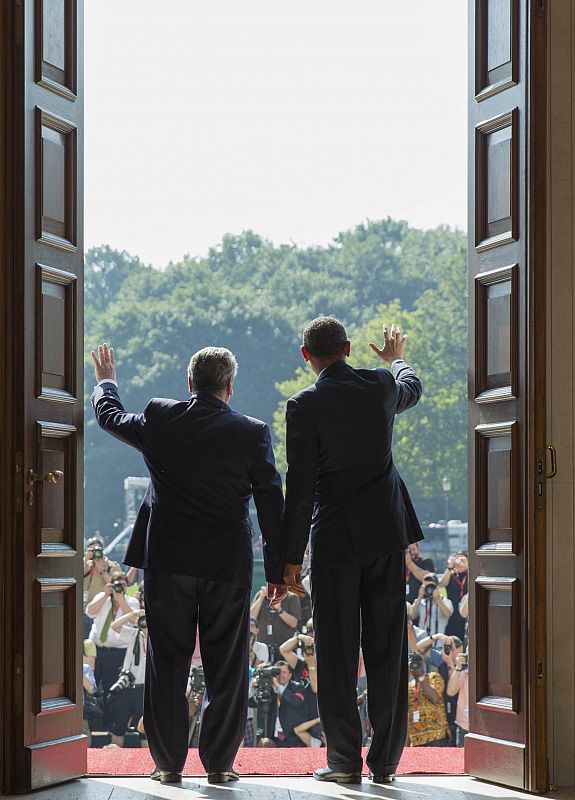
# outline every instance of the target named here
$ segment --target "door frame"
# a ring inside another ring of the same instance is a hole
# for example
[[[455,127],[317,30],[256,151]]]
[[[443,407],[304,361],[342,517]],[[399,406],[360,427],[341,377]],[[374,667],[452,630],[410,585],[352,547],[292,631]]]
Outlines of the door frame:
[[[13,449],[14,433],[13,422],[14,362],[12,349],[13,315],[12,295],[14,288],[13,274],[16,245],[14,192],[19,191],[15,166],[16,131],[15,127],[17,94],[14,90],[16,80],[15,33],[17,22],[16,4],[2,0],[0,38],[3,55],[0,67],[0,177],[2,188],[0,196],[0,262],[2,266],[0,278],[0,323],[2,332],[1,359],[3,377],[0,386],[0,466],[3,478],[0,485],[0,523],[3,534],[0,546],[0,601],[2,605],[0,613],[0,701],[2,709],[0,731],[2,742],[0,749],[0,792],[9,792],[13,787],[14,750],[13,745],[13,722],[16,701],[14,695],[14,674],[16,666],[9,656],[9,646],[16,621],[13,605],[14,587],[18,566],[14,561],[14,510],[16,505]]]
[[[15,33],[18,24],[16,3],[1,0],[2,18],[0,33],[3,55],[0,71],[0,178],[4,190],[0,195],[0,262],[3,266],[0,278],[0,321],[2,332],[2,355],[3,379],[0,383],[0,462],[3,478],[0,490],[0,523],[4,533],[0,547],[0,700],[2,711],[0,759],[0,794],[12,791],[14,757],[13,718],[20,701],[14,694],[15,676],[18,666],[9,656],[8,642],[12,641],[12,632],[21,622],[12,601],[17,580],[19,566],[15,561],[15,536],[14,513],[19,489],[13,452],[15,427],[13,398],[19,384],[19,376],[15,373],[17,362],[11,346],[13,296],[18,281],[13,280],[18,234],[13,202],[5,187],[22,192],[21,181],[14,168],[18,136],[9,118],[18,119],[18,97],[14,91],[17,47]],[[533,321],[537,320],[538,329],[545,329],[546,242],[547,96],[547,40],[545,0],[526,0],[525,5],[531,4],[531,44],[532,50],[530,92],[531,123],[528,135],[530,162],[530,205],[528,245],[533,266],[533,281],[529,288],[528,350],[530,363],[536,365],[532,375],[528,374],[529,402],[534,418],[527,450],[539,455],[525,465],[528,482],[535,500],[540,476],[538,462],[545,459],[546,337],[537,335]],[[529,504],[528,525],[528,567],[526,576],[532,588],[528,611],[528,623],[538,647],[529,648],[529,662],[525,667],[530,679],[528,693],[528,729],[532,745],[528,752],[529,789],[536,792],[548,788],[547,768],[546,681],[546,588],[545,577],[546,543],[544,490],[541,511],[534,502]]]

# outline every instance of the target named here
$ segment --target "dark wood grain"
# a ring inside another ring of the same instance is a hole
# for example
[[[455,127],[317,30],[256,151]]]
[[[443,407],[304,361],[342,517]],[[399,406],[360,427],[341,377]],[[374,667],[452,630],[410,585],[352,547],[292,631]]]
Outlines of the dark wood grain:
[[[11,124],[3,127],[2,169],[10,200],[1,219],[3,326],[9,321],[10,341],[3,351],[2,458],[9,493],[3,517],[2,562],[8,567],[2,575],[2,640],[10,642],[3,659],[1,734],[4,765],[2,791],[22,793],[86,773],[86,740],[82,733],[81,649],[82,569],[83,466],[82,461],[83,392],[78,383],[82,375],[83,193],[82,157],[83,89],[81,42],[83,4],[78,0],[24,0],[15,4],[3,1],[2,96]],[[58,484],[28,482],[28,470],[39,474],[60,468],[65,474]]]
[[[470,627],[470,735],[465,741],[466,769],[476,776],[530,790],[547,789],[546,696],[545,679],[537,676],[537,661],[545,662],[545,479],[537,470],[544,444],[545,406],[545,338],[534,333],[545,329],[545,163],[545,2],[540,11],[536,0],[470,0],[469,157],[469,284],[470,290],[469,453],[471,606]]]

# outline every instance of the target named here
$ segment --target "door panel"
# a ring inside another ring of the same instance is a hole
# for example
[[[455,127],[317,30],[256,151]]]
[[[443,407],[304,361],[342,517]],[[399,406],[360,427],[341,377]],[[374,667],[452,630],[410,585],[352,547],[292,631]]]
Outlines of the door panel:
[[[7,57],[14,76],[11,98],[14,125],[9,147],[12,164],[13,203],[9,289],[14,319],[11,372],[11,425],[16,502],[12,519],[13,613],[11,620],[12,666],[10,774],[5,778],[4,790],[23,792],[85,774],[87,744],[82,721],[82,485],[82,335],[82,294],[83,272],[82,231],[82,127],[83,123],[81,58],[82,5],[80,0],[24,0],[16,4]]]
[[[542,0],[472,0],[470,7],[469,260],[470,298],[470,375],[469,398],[470,467],[470,553],[471,583],[470,684],[470,733],[465,740],[465,770],[478,777],[529,790],[547,789],[544,684],[542,677],[545,645],[544,606],[539,601],[544,575],[544,476],[539,453],[544,447],[545,396],[534,376],[545,371],[531,321],[543,326],[545,258],[544,237],[545,214],[537,215],[544,192],[545,142],[544,134],[545,94],[534,91],[544,75],[545,8]]]

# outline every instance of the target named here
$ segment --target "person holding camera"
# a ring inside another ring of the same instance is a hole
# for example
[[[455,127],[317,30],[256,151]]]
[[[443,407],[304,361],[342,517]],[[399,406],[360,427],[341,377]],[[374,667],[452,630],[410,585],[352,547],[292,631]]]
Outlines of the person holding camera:
[[[449,619],[454,611],[452,602],[446,596],[446,591],[443,587],[439,588],[437,578],[434,573],[429,573],[424,576],[415,601],[412,605],[412,619],[417,622],[418,627],[424,629],[428,636],[444,633]]]
[[[469,732],[469,688],[468,657],[467,653],[459,653],[456,655],[455,665],[451,673],[447,686],[446,692],[448,696],[457,698],[457,704],[455,717],[456,735],[455,743],[457,747],[464,747],[464,736]]]
[[[84,618],[84,638],[88,637],[92,622],[86,613],[86,607],[96,595],[103,591],[106,585],[110,580],[111,572],[120,571],[120,566],[117,562],[109,560],[104,554],[104,545],[101,537],[95,536],[87,540],[83,562],[83,596]]]
[[[267,587],[263,586],[256,594],[252,603],[250,612],[257,620],[259,631],[258,639],[269,646],[271,661],[277,657],[281,644],[294,634],[300,623],[302,612],[300,598],[293,593],[289,592],[276,607],[271,608],[267,602]]]
[[[305,679],[309,680],[314,692],[317,693],[317,682],[315,652],[314,641],[313,637],[307,633],[308,627],[304,626],[306,632],[298,633],[286,641],[280,646],[279,651],[283,659],[287,662],[291,669],[296,680]]]
[[[112,623],[122,615],[139,610],[140,605],[137,599],[126,594],[127,580],[125,573],[119,572],[113,572],[110,576],[110,582],[106,584],[104,590],[95,596],[86,608],[86,613],[93,621],[89,639],[96,645],[97,653],[95,675],[98,686],[102,688],[106,698],[111,686],[117,679],[126,654],[126,642],[118,632],[112,628]]]
[[[274,668],[279,668],[279,674],[273,677],[273,685],[277,700],[275,705],[277,712],[273,725],[273,737],[279,747],[301,747],[305,745],[295,731],[295,728],[302,723],[307,722],[315,716],[310,715],[308,693],[310,682],[306,680],[296,680],[291,666],[285,660],[279,660],[274,664]],[[315,717],[318,716],[316,710]]]
[[[417,653],[412,653],[409,657],[408,663],[410,676],[408,687],[408,734],[410,746],[445,746],[448,734],[448,727],[443,700],[443,695],[445,684],[443,679],[438,672],[428,672],[423,656]]]
[[[413,604],[418,595],[423,580],[426,575],[435,571],[434,561],[430,558],[425,558],[420,555],[420,545],[416,542],[409,545],[405,552],[406,574],[406,601]]]
[[[110,582],[111,573],[115,571],[120,571],[120,565],[116,562],[109,559],[104,553],[104,547],[103,540],[99,537],[91,537],[86,544],[83,563],[83,578],[84,604],[85,606],[99,593],[104,590],[106,584]]]
[[[448,686],[449,680],[456,666],[456,661],[458,656],[463,650],[463,642],[456,636],[451,637],[444,634],[437,634],[432,637],[435,643],[434,646],[441,655],[441,660],[438,666],[439,673],[443,679],[446,687]],[[457,696],[450,696],[446,689],[444,696],[444,704],[449,727],[451,744],[455,746],[456,738],[456,715],[458,699]]]
[[[469,586],[468,557],[466,552],[459,551],[452,556],[452,568],[448,566],[443,575],[440,584],[446,587],[447,591],[447,596],[453,605],[454,611],[446,626],[445,633],[449,635],[454,635],[463,640],[465,639],[466,625],[466,619],[460,614],[460,606],[462,601],[469,590]]]
[[[123,748],[125,733],[129,724],[136,727],[143,715],[143,706],[147,640],[147,626],[143,601],[138,611],[131,611],[117,618],[111,625],[112,630],[121,636],[127,647],[119,678],[109,689],[106,716],[113,743]]]

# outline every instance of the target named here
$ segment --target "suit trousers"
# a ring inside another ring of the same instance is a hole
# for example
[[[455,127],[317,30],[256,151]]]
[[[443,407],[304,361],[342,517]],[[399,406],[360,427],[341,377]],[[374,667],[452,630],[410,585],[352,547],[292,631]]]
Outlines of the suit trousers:
[[[405,559],[403,550],[369,560],[359,560],[345,566],[330,567],[312,563],[311,578],[315,642],[317,663],[319,713],[327,741],[327,763],[333,769],[346,772],[359,771],[362,767],[362,728],[357,706],[357,691],[359,648],[361,642],[367,677],[369,717],[373,734],[366,761],[373,774],[387,774],[395,772],[406,740],[408,704],[408,667],[405,592]]]
[[[145,598],[148,639],[144,701],[144,725],[151,753],[157,768],[182,773],[188,750],[189,712],[186,690],[198,628],[206,688],[199,740],[199,754],[206,772],[229,771],[244,735],[247,716],[250,589],[234,587],[230,584],[147,568],[145,572]]]

